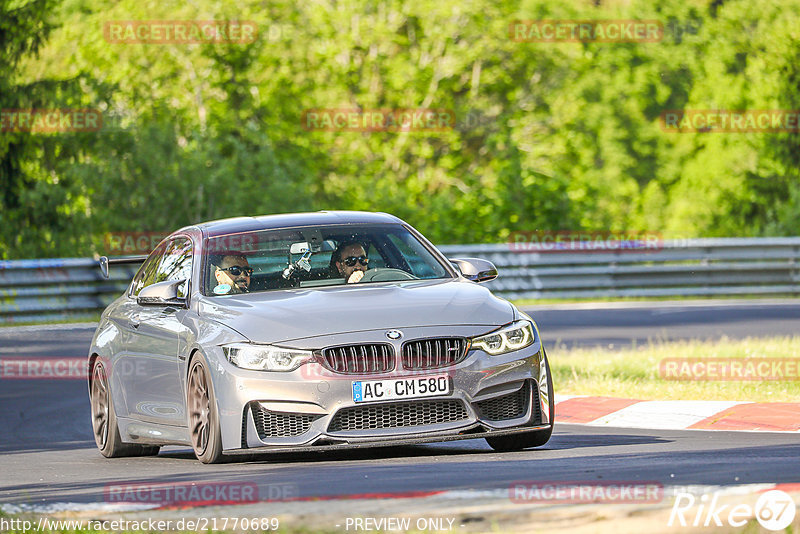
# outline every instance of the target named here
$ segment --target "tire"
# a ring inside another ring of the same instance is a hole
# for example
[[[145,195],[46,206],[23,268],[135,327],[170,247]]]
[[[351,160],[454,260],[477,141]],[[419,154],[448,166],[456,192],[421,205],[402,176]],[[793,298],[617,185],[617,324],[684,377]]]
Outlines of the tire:
[[[489,437],[485,439],[492,449],[499,452],[506,452],[517,451],[528,448],[541,446],[547,443],[551,437],[554,426],[555,418],[555,405],[552,376],[550,372],[549,363],[545,353],[543,352],[547,376],[548,400],[550,414],[551,414],[549,427],[544,429],[503,436]]]
[[[188,426],[193,447],[196,457],[205,464],[221,463],[224,458],[222,451],[222,442],[215,396],[207,365],[203,357],[199,353],[190,361],[187,383],[187,410]]]
[[[105,457],[110,458],[144,456],[156,456],[159,452],[161,446],[131,444],[122,442],[120,435],[111,393],[105,367],[98,358],[93,364],[90,375],[90,398],[91,404],[92,426],[96,444],[101,454]]]

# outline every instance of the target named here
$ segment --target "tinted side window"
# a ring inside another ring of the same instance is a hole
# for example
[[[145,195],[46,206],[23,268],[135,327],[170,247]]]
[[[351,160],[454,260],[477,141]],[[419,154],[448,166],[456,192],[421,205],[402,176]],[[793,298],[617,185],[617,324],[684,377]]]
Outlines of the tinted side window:
[[[137,296],[143,288],[154,283],[158,266],[161,262],[167,245],[163,243],[154,250],[146,260],[135,277],[132,286],[132,295]]]
[[[191,276],[192,260],[192,247],[191,240],[187,238],[178,238],[171,241],[168,245],[159,267],[157,270],[154,283],[165,281],[189,280]],[[178,291],[178,297],[186,297],[187,284],[183,284]]]

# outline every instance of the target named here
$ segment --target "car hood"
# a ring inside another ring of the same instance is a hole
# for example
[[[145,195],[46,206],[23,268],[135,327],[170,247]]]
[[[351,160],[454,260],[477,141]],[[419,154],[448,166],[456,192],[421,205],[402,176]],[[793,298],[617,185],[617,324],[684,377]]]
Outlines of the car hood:
[[[251,294],[200,298],[198,312],[202,318],[217,321],[237,331],[252,341],[266,343],[279,343],[304,338],[348,332],[423,326],[441,326],[474,325],[499,326],[514,320],[514,307],[508,302],[496,297],[487,289],[472,282],[460,280],[438,280],[346,286],[320,289],[300,289],[265,292]]]

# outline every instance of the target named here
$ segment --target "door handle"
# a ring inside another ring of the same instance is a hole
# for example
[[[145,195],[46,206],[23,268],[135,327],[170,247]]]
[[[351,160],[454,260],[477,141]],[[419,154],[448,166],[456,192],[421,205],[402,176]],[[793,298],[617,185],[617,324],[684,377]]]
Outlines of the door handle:
[[[140,319],[139,314],[135,314],[131,316],[130,320],[130,324],[132,328],[137,329],[140,325]]]

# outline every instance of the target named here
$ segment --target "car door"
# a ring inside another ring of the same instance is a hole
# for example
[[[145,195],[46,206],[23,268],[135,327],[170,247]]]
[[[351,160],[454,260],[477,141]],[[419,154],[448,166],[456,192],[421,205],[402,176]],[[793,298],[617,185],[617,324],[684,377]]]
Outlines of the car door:
[[[127,298],[123,300],[115,307],[111,309],[107,318],[120,332],[112,351],[111,374],[109,378],[116,411],[118,417],[126,417],[131,416],[129,398],[136,398],[137,380],[135,369],[141,363],[139,348],[138,330],[140,323],[140,312],[141,308],[136,302],[136,297],[141,289],[155,282],[158,268],[162,260],[166,247],[166,242],[160,245],[148,256],[135,276],[128,291]]]
[[[185,329],[181,322],[185,309],[178,305],[142,305],[133,300],[131,340],[128,346],[129,364],[122,369],[131,375],[126,381],[127,405],[129,416],[142,421],[179,426],[185,426],[185,416],[183,394],[179,372],[178,357],[179,337]],[[179,297],[186,297],[192,266],[192,242],[188,237],[178,236],[167,243],[154,275],[134,289],[136,294],[148,285],[164,281],[188,280],[179,291]]]

